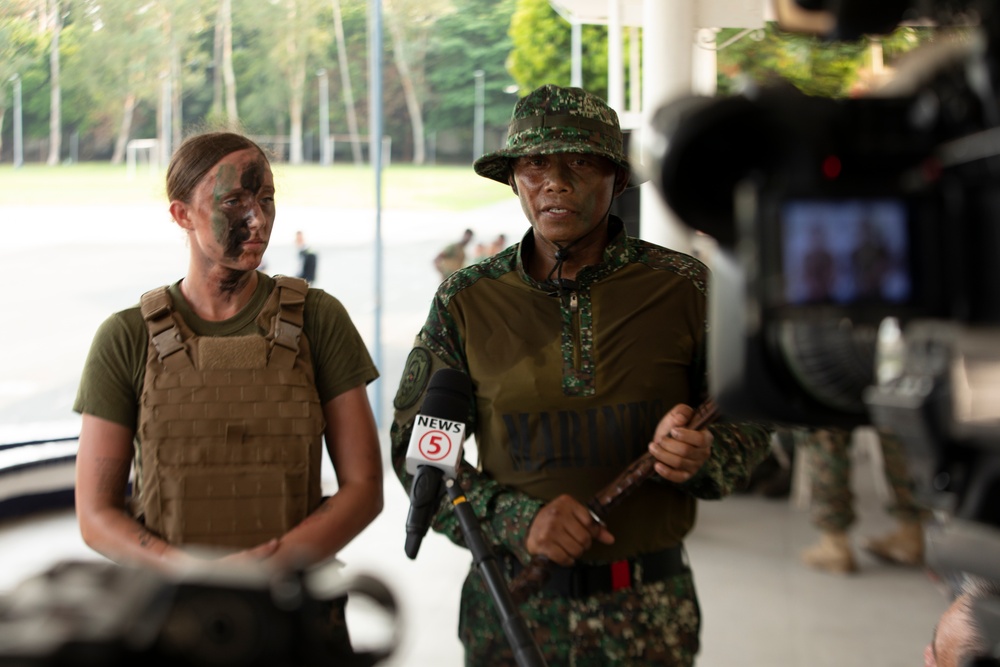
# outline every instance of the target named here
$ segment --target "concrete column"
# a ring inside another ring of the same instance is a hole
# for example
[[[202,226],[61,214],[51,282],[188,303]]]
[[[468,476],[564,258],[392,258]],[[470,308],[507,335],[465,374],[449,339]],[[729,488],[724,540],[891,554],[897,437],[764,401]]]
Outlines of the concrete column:
[[[332,152],[330,149],[330,127],[328,71],[324,68],[317,71],[318,82],[319,108],[320,157],[320,162],[322,166],[328,166],[332,164],[333,160]],[[311,155],[306,158],[311,161]]]
[[[571,24],[571,87],[583,87],[582,72],[582,27],[580,21],[572,17]]]
[[[664,101],[692,92],[692,52],[696,28],[695,0],[643,0],[643,30],[645,37],[643,41],[643,124]],[[684,252],[691,252],[693,233],[665,205],[652,184],[647,182],[641,186],[640,201],[640,236],[649,241]]]
[[[717,91],[717,38],[718,30],[713,28],[702,28],[696,32],[697,37],[692,49],[692,90],[696,95],[714,96]]]
[[[625,102],[624,77],[623,32],[623,23],[621,11],[620,0],[608,0],[608,104],[620,115],[626,111]]]
[[[629,96],[628,105],[629,111],[637,112],[642,108],[641,97],[641,79],[640,75],[641,69],[641,32],[639,28],[632,25],[629,29]]]

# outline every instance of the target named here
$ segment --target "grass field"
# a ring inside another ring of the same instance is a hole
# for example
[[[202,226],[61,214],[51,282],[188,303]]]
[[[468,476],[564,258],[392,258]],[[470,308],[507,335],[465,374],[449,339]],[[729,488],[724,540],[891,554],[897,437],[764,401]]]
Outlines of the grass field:
[[[130,176],[126,167],[100,163],[84,163],[54,167],[33,164],[14,169],[10,164],[0,165],[0,206],[61,203],[79,205],[165,203],[165,170],[140,167]],[[511,196],[510,190],[499,184],[476,175],[470,166],[434,166],[392,165],[382,172],[382,204],[385,209],[464,211],[506,199]],[[274,164],[278,204],[308,206],[337,204],[347,208],[375,208],[375,177],[372,168],[349,165],[330,166]]]

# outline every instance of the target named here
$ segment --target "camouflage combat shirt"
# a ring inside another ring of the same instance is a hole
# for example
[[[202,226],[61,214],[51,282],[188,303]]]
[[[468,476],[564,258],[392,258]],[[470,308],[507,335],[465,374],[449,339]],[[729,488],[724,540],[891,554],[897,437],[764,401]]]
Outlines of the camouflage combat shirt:
[[[601,264],[581,269],[572,288],[556,290],[525,273],[523,253],[535,243],[530,229],[522,241],[487,260],[459,270],[440,285],[407,362],[394,402],[396,410],[392,433],[392,463],[405,488],[410,488],[404,462],[410,434],[430,376],[441,367],[452,367],[469,374],[474,393],[466,430],[475,436],[479,464],[463,463],[460,481],[489,541],[526,562],[525,541],[530,524],[542,504],[565,492],[585,503],[646,450],[659,419],[678,402],[696,406],[707,396],[706,359],[706,267],[695,258],[627,236],[620,220],[611,217],[609,241]],[[581,559],[588,562],[606,562],[679,544],[694,525],[696,498],[719,498],[743,483],[768,450],[768,432],[762,425],[715,423],[712,455],[698,475],[681,486],[657,480],[646,483],[614,510],[607,524],[616,538],[614,545],[594,545]],[[451,509],[442,503],[433,527],[462,545],[461,529]]]

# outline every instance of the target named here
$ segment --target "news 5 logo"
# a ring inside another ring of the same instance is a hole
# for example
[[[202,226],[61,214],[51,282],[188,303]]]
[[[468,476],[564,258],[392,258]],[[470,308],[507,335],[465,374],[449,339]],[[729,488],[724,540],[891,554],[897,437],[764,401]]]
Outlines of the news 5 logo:
[[[437,418],[418,415],[415,422],[408,454],[408,470],[412,475],[418,465],[430,465],[446,470],[456,470],[461,456],[462,444],[464,440],[465,425],[461,422],[454,422]]]

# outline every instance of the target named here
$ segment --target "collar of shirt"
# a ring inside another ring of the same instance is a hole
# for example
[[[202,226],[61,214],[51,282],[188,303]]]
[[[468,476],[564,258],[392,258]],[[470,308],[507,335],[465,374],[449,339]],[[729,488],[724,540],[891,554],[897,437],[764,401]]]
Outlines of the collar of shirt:
[[[622,219],[610,214],[608,227],[610,238],[604,250],[602,262],[597,265],[584,267],[577,275],[575,282],[578,287],[586,287],[612,273],[628,263],[633,248]],[[535,279],[526,272],[524,266],[525,260],[524,253],[534,248],[533,230],[529,228],[519,244],[515,268],[517,272],[525,283],[539,290],[552,291],[552,285]]]

